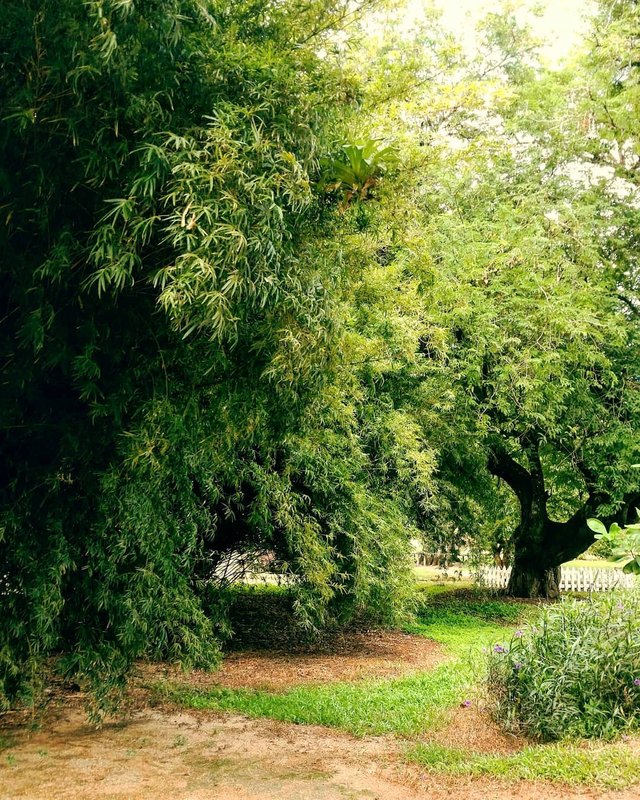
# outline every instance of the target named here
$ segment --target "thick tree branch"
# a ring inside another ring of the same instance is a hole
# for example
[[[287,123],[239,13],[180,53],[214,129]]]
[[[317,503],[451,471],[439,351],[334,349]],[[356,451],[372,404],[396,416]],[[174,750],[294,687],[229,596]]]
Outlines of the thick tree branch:
[[[532,486],[531,477],[528,471],[511,456],[502,444],[495,444],[490,447],[488,466],[490,472],[495,476],[504,480],[520,499],[530,494]]]
[[[620,293],[617,296],[620,301],[625,304],[630,313],[635,317],[640,317],[640,309],[632,299]]]
[[[555,566],[570,560],[586,550],[595,541],[594,532],[587,526],[587,520],[598,515],[598,510],[604,503],[609,501],[610,497],[601,491],[593,491],[582,506],[565,522],[548,521],[545,527],[545,542],[551,563]],[[640,500],[640,493],[636,491],[625,493],[620,509],[608,515],[599,517],[603,523],[607,527],[616,522],[621,525],[627,524],[630,507],[634,507]]]

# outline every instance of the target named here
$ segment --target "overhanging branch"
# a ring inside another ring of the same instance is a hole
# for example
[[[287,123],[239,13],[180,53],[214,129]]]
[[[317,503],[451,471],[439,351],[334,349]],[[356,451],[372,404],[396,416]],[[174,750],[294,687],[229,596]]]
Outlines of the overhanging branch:
[[[489,453],[488,466],[490,472],[505,481],[516,494],[520,498],[521,498],[531,493],[531,477],[528,471],[511,456],[501,444],[496,444],[491,446]]]

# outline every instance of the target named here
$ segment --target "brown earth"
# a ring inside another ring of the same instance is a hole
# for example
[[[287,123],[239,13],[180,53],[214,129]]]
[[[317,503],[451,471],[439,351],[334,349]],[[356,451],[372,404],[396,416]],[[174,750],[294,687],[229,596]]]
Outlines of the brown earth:
[[[385,737],[357,738],[323,728],[253,720],[230,715],[180,713],[144,710],[126,721],[108,724],[99,730],[88,726],[80,708],[65,706],[57,710],[40,731],[29,733],[25,726],[14,732],[14,745],[0,756],[0,800],[239,800],[445,800],[638,800],[638,788],[618,793],[523,782],[510,784],[482,778],[462,779],[436,776],[402,763],[403,742]]]
[[[443,746],[477,752],[496,754],[509,754],[517,751],[530,744],[528,740],[511,735],[503,731],[484,709],[475,704],[470,707],[462,707],[452,710],[447,726],[423,737],[425,741],[434,742]]]
[[[204,711],[185,712],[169,707],[150,709],[147,685],[163,677],[176,678],[183,683],[282,690],[292,685],[374,677],[390,677],[433,667],[447,657],[438,645],[422,638],[398,633],[377,632],[353,636],[293,653],[255,651],[228,655],[219,673],[177,673],[170,667],[142,665],[130,697],[129,718],[96,728],[89,725],[82,706],[83,694],[56,686],[46,713],[35,730],[24,714],[5,714],[0,721],[0,771],[0,800],[195,800],[445,800],[640,800],[639,787],[621,793],[519,781],[511,784],[487,778],[453,778],[429,773],[405,762],[403,755],[410,742],[390,737],[358,738],[323,727],[301,726]],[[523,741],[505,735],[476,704],[452,710],[449,725],[425,738],[446,745],[487,752],[510,752],[523,746]]]
[[[290,651],[254,650],[227,653],[220,669],[215,672],[192,671],[188,676],[188,683],[202,687],[221,686],[234,689],[242,687],[269,691],[282,691],[294,685],[323,683],[341,681],[355,681],[366,678],[390,678],[430,669],[448,658],[439,644],[426,638],[394,631],[371,631],[367,632],[352,632],[347,635],[340,635],[331,641]],[[186,682],[185,674],[172,667],[153,665],[140,665],[139,674],[144,682],[162,679]]]

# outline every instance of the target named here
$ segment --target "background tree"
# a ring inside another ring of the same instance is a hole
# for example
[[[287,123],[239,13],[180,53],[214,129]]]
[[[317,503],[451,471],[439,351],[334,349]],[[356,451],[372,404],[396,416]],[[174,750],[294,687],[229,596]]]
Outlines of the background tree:
[[[471,190],[455,191],[455,203],[447,202],[453,226],[461,215],[463,232],[451,232],[448,220],[438,219],[438,237],[441,241],[443,221],[450,241],[464,241],[464,252],[458,251],[457,261],[465,265],[468,302],[479,288],[482,305],[469,308],[456,332],[466,388],[472,392],[487,426],[485,435],[490,471],[507,483],[519,499],[521,518],[514,534],[515,555],[509,592],[521,595],[556,595],[559,564],[583,552],[594,538],[585,521],[597,507],[610,516],[619,511],[624,518],[638,496],[637,478],[630,467],[638,451],[638,332],[618,300],[620,271],[607,244],[617,215],[610,185],[593,185],[588,161],[582,157],[586,143],[576,119],[568,119],[562,103],[573,88],[560,75],[518,85],[507,106],[499,107],[506,131],[485,161],[476,149],[468,162],[467,182],[477,184]],[[490,152],[491,143],[481,137],[483,153]]]
[[[512,14],[492,15],[485,21],[486,45],[475,59],[448,74],[441,93],[435,81],[398,114],[414,117],[417,143],[431,145],[421,163],[414,146],[415,174],[400,189],[403,199],[394,198],[401,222],[407,281],[418,279],[427,325],[439,331],[438,346],[430,346],[428,333],[420,346],[431,363],[423,398],[440,409],[438,425],[430,425],[428,439],[437,452],[436,488],[444,515],[450,522],[460,502],[447,506],[447,496],[460,497],[490,524],[501,503],[488,478],[491,473],[511,488],[519,506],[520,520],[513,533],[514,560],[509,592],[527,596],[558,594],[559,564],[583,552],[594,539],[585,519],[595,513],[625,515],[637,495],[637,475],[630,469],[638,454],[637,328],[619,301],[623,256],[614,257],[611,242],[622,234],[622,221],[631,208],[611,191],[611,183],[597,183],[588,154],[590,141],[579,110],[581,87],[573,72],[546,73],[535,66],[533,43],[527,30],[519,28]],[[437,93],[441,105],[437,117],[423,102]],[[477,521],[466,530],[473,539],[481,533]],[[437,524],[435,515],[423,521],[427,529]],[[510,517],[505,504],[499,518]]]

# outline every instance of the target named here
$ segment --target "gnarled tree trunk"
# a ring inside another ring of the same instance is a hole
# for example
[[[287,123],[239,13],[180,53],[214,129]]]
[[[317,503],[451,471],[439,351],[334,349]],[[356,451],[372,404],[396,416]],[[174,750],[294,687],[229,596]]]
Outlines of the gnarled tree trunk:
[[[529,598],[543,597],[550,599],[555,599],[559,597],[560,589],[561,570],[559,566],[549,568],[539,565],[518,563],[516,558],[512,567],[512,571],[507,588],[507,594],[514,597]]]
[[[594,535],[587,525],[587,519],[596,515],[598,507],[609,499],[593,488],[596,481],[587,481],[588,497],[581,507],[566,522],[558,522],[550,519],[547,512],[547,495],[537,441],[531,439],[524,445],[529,469],[518,463],[500,443],[492,448],[489,464],[491,472],[505,481],[517,496],[520,506],[520,521],[514,533],[515,556],[507,591],[510,596],[529,598],[557,598],[559,594],[560,565],[584,552],[595,541]],[[626,496],[621,514],[625,516],[629,504],[637,500],[637,494]],[[607,525],[614,521],[619,514],[602,519]]]

